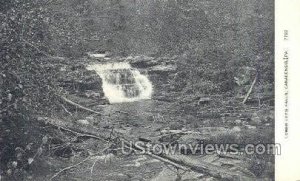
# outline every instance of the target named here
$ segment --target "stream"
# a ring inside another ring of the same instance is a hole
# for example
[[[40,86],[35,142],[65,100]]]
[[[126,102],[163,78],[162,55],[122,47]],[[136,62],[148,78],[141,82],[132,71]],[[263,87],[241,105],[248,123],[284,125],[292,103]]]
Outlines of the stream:
[[[102,80],[102,88],[104,93],[106,97],[110,103],[114,103],[131,102],[146,99],[151,99],[152,89],[152,84],[147,76],[143,75],[136,69],[131,67],[130,63],[124,62],[119,63],[115,63],[99,64],[90,65],[86,68],[89,70],[95,70]]]
[[[200,96],[189,93],[175,92],[165,88],[174,74],[164,70],[164,65],[145,67],[146,71],[128,62],[124,62],[89,63],[85,68],[89,71],[83,73],[82,69],[77,70],[83,78],[74,79],[81,84],[90,81],[88,90],[69,91],[74,95],[70,99],[102,114],[88,114],[84,112],[79,112],[80,120],[74,120],[79,127],[93,127],[108,131],[112,130],[123,135],[129,140],[141,140],[152,143],[164,144],[171,143],[199,143],[199,140],[212,140],[216,142],[228,141],[244,143],[242,138],[246,135],[255,135],[250,138],[257,141],[263,134],[261,130],[265,130],[266,126],[261,124],[247,121],[258,115],[269,115],[268,107],[255,110],[249,106],[236,106],[238,100],[223,95],[215,96],[210,95],[211,99],[204,99]],[[174,168],[170,168],[160,161],[144,155],[117,155],[109,154],[96,157],[76,169],[81,172],[76,172],[61,175],[60,180],[74,175],[79,180],[88,176],[90,180],[132,180],[177,180],[178,176]],[[234,159],[221,158],[214,154],[212,155],[185,155],[189,159],[199,163],[206,162],[220,166],[224,164],[231,168],[250,167],[247,162],[246,166],[242,157]],[[214,180],[210,177],[192,171],[182,174],[182,180]],[[86,149],[102,150],[106,145],[90,139],[78,144]],[[86,92],[90,93],[91,97],[83,96]],[[65,166],[74,164],[68,161]],[[102,103],[103,99],[110,103]],[[86,169],[93,166],[93,170]],[[148,73],[152,70],[157,72]],[[267,122],[262,124],[271,124]],[[55,162],[50,163],[60,164]]]

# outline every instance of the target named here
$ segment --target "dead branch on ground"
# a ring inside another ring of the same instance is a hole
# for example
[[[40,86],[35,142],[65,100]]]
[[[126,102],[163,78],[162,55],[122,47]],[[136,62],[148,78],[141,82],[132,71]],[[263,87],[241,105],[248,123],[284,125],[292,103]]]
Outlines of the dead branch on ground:
[[[59,96],[61,99],[67,103],[76,107],[83,110],[97,114],[101,114],[101,113],[91,109],[83,106],[72,101],[63,96]]]
[[[70,100],[63,96],[59,95],[58,95],[62,100],[69,104],[74,106],[78,108],[89,112],[94,113],[97,115],[102,114],[102,113],[91,109],[81,105]],[[124,111],[115,111],[116,113],[120,113],[124,114],[129,115],[129,113]]]
[[[48,118],[40,118],[41,121],[45,122],[45,123],[57,128],[60,130],[66,131],[74,134],[80,137],[87,137],[103,141],[104,142],[109,142],[107,138],[106,137],[97,135],[92,133],[88,133],[84,131],[75,129],[73,128],[69,128],[72,126],[70,125],[63,125],[65,126],[57,124],[56,125],[56,120],[55,120]],[[66,126],[71,126],[69,127]]]
[[[158,160],[162,162],[173,166],[178,169],[181,169],[185,171],[193,171],[199,173],[204,174],[220,179],[226,178],[232,180],[239,180],[238,177],[256,178],[250,173],[246,173],[242,174],[210,163],[204,162],[198,162],[186,156],[179,155],[173,156],[175,155],[168,155],[160,154],[162,155],[157,155],[151,152],[145,152],[144,154],[148,156]],[[62,130],[68,131],[81,136],[85,136],[107,142],[110,140],[102,135],[105,131],[98,130],[94,131],[90,130],[91,133],[84,131],[84,127],[74,128],[73,127],[77,126],[72,123],[66,123],[66,121],[53,120],[49,118],[51,121],[44,120],[45,122],[54,126]],[[116,139],[111,139],[119,142],[117,143],[123,142],[124,146],[131,148],[134,151],[141,151],[140,148],[134,147],[131,142],[126,139],[123,134],[118,132],[114,131],[114,135]],[[62,172],[77,166],[83,163],[88,160],[88,158],[72,166],[67,167],[56,174],[55,173],[55,177]]]
[[[57,172],[49,179],[50,181],[57,177],[57,176],[63,172],[64,172],[80,165],[84,163],[90,159],[91,159],[96,156],[103,153],[104,151],[108,149],[109,148],[106,148],[101,151],[96,153],[89,156],[83,160],[73,165],[66,167],[62,169]],[[93,164],[94,166],[94,163]]]
[[[72,115],[73,114],[69,111],[67,109],[62,103],[61,105],[65,112],[69,114],[71,117]]]

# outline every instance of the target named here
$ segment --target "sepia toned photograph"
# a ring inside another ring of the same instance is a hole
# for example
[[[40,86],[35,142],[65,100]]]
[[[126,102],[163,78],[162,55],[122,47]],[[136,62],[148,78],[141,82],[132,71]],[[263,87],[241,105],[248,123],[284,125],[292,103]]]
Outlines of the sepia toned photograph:
[[[258,180],[271,181],[275,180],[275,156],[282,155],[282,144],[275,142],[275,0],[0,0],[0,6],[0,160],[0,181],[160,181],[232,181]],[[283,31],[282,38],[289,37],[289,31]],[[284,134],[289,135],[289,128],[286,123]]]

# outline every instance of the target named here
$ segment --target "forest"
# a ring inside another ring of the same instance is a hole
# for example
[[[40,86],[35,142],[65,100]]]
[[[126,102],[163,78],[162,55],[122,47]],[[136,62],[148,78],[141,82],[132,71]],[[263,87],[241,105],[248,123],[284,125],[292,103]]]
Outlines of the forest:
[[[65,180],[69,178],[84,180],[90,170],[84,166],[77,168],[82,171],[81,177],[75,173],[64,173],[77,167],[76,163],[88,164],[85,159],[97,155],[95,159],[100,157],[97,150],[103,149],[109,144],[110,149],[119,145],[114,139],[105,144],[95,127],[101,127],[110,134],[112,130],[144,140],[152,140],[158,129],[163,130],[169,124],[168,131],[180,130],[173,136],[161,136],[160,142],[170,142],[176,140],[191,141],[186,131],[213,130],[208,137],[199,137],[209,142],[268,143],[274,142],[274,1],[270,0],[137,0],[1,0],[0,13],[0,63],[0,176],[9,180]],[[93,71],[86,70],[85,66],[102,60],[92,60],[87,54],[105,53],[114,62],[129,61],[133,67],[145,72],[154,85],[154,92],[151,99],[158,104],[157,109],[141,113],[140,118],[134,118],[122,108],[111,106],[100,89],[103,82]],[[272,180],[274,173],[274,158],[269,155],[252,155],[246,166],[253,177]],[[111,167],[104,163],[96,168],[97,159],[93,165],[90,180],[97,180],[92,173],[98,170],[107,170],[101,177],[105,180],[140,180],[133,176],[136,170],[129,170],[127,174],[109,176]],[[222,173],[216,176],[215,171],[199,170],[208,178],[223,179]],[[174,177],[178,180],[183,180],[177,161],[173,165],[177,170]],[[153,172],[157,173],[162,166],[155,165],[146,168]],[[156,176],[142,172],[147,181]],[[125,165],[126,160],[117,160],[114,164]],[[147,126],[152,134],[144,133]],[[129,134],[127,126],[132,130],[137,129]],[[82,125],[88,127],[78,130]],[[138,119],[137,123],[131,120]]]

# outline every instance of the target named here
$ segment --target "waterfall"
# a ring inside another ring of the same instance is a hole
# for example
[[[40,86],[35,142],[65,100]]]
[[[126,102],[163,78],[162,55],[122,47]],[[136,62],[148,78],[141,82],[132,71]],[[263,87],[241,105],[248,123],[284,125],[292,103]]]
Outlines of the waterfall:
[[[130,63],[124,62],[119,63],[115,63],[97,64],[87,66],[87,70],[95,70],[102,80],[102,88],[105,95],[110,103],[131,102],[139,100],[147,99],[151,99],[152,89],[152,85],[150,81],[146,76],[141,74],[137,69],[131,67]]]

